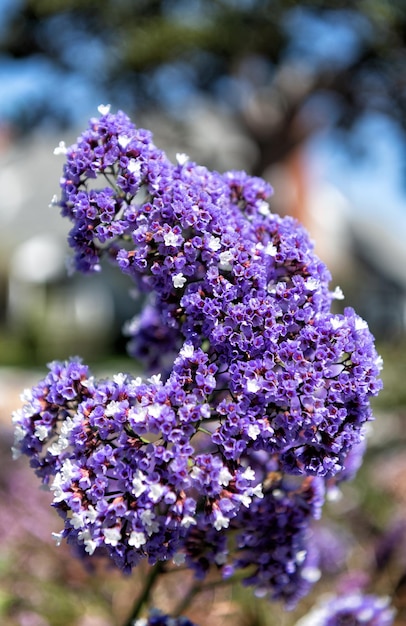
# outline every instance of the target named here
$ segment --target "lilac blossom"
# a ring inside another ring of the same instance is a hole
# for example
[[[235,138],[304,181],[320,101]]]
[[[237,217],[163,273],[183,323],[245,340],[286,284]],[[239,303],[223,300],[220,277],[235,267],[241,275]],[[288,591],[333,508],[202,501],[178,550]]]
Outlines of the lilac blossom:
[[[89,273],[101,270],[104,256],[129,278],[147,302],[139,317],[128,324],[129,352],[143,363],[147,379],[119,373],[111,379],[96,380],[78,358],[50,364],[47,376],[25,395],[23,408],[15,414],[15,454],[28,454],[33,468],[54,494],[53,504],[65,523],[58,536],[90,554],[107,553],[120,570],[129,571],[144,557],[152,564],[162,561],[186,562],[202,578],[213,565],[225,576],[248,568],[247,581],[262,595],[281,599],[291,606],[306,593],[318,576],[318,567],[308,539],[311,522],[320,515],[325,487],[354,473],[346,465],[357,451],[354,472],[361,456],[366,424],[372,419],[370,398],[379,392],[381,362],[366,323],[349,307],[341,315],[330,312],[336,292],[329,291],[330,272],[315,254],[307,232],[294,220],[273,215],[268,201],[273,189],[263,180],[240,172],[214,173],[179,154],[175,165],[153,144],[150,132],[136,128],[124,113],[111,114],[105,106],[73,146],[67,148],[59,204],[63,215],[73,222],[69,237],[75,269]]]

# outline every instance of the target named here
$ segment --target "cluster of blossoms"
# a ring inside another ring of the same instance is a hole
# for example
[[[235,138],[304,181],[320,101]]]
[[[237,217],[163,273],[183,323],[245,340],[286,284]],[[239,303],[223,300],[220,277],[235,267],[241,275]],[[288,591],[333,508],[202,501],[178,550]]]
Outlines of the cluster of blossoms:
[[[272,190],[264,180],[240,172],[216,173],[189,161],[185,155],[178,155],[175,165],[152,142],[150,132],[136,128],[124,113],[101,108],[101,114],[66,152],[60,208],[73,224],[69,237],[75,269],[88,273],[100,270],[104,256],[130,277],[146,303],[141,316],[128,324],[131,354],[141,360],[149,379],[119,374],[108,380],[95,380],[80,359],[51,363],[46,377],[26,395],[24,407],[14,415],[16,434],[15,452],[28,455],[36,472],[55,494],[53,504],[64,520],[62,537],[85,553],[107,553],[119,568],[129,572],[140,560],[184,562],[202,578],[213,565],[226,577],[241,569],[258,593],[282,600],[292,607],[317,578],[317,557],[308,542],[311,520],[320,516],[326,490],[352,474],[354,451],[362,449],[365,425],[372,418],[369,399],[380,390],[379,372],[381,365],[366,323],[349,308],[342,314],[331,313],[332,300],[341,293],[329,291],[330,274],[314,252],[306,232],[295,220],[271,214],[268,200]]]

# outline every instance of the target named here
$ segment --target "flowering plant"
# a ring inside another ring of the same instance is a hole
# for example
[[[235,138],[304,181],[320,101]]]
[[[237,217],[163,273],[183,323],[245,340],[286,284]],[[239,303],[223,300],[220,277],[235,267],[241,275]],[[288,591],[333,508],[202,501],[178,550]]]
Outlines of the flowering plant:
[[[190,623],[154,613],[147,620],[140,618],[154,580],[171,562],[192,569],[199,580],[214,568],[222,578],[242,577],[260,595],[283,601],[290,609],[307,593],[318,576],[317,553],[308,542],[310,523],[320,516],[326,493],[355,472],[362,454],[365,426],[372,418],[369,398],[379,393],[381,363],[366,323],[349,307],[341,314],[331,313],[331,302],[342,293],[329,291],[330,273],[315,254],[307,233],[294,219],[273,214],[267,202],[273,190],[264,180],[234,171],[221,174],[201,167],[180,154],[175,165],[153,144],[150,132],[135,127],[124,113],[111,114],[108,107],[100,107],[100,117],[94,118],[73,147],[57,149],[66,153],[60,200],[53,201],[73,224],[69,237],[74,269],[87,273],[100,271],[103,256],[131,279],[145,303],[141,315],[128,324],[129,352],[143,364],[146,378],[120,373],[110,379],[96,380],[79,358],[50,363],[48,375],[24,395],[24,407],[15,413],[15,454],[27,454],[37,475],[53,491],[53,503],[64,523],[56,541],[66,540],[82,555],[105,554],[121,570],[128,573],[145,558],[153,568],[144,593],[127,622],[141,624]]]

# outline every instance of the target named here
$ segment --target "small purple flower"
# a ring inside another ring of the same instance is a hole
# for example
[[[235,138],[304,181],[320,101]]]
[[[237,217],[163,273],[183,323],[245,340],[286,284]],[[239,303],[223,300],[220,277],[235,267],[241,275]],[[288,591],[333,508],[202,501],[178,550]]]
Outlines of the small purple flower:
[[[328,575],[333,575],[338,573],[343,570],[351,548],[353,547],[354,541],[353,537],[342,527],[328,523],[322,522],[313,527],[311,530],[310,540],[314,548],[317,552],[320,571]]]

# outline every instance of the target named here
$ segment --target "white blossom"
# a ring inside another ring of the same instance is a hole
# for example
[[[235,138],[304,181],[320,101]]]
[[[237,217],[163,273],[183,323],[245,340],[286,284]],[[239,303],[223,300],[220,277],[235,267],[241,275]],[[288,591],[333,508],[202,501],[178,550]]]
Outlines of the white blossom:
[[[136,498],[140,497],[142,493],[146,490],[145,479],[146,477],[144,473],[139,470],[136,470],[136,472],[132,482],[133,489],[132,492]]]
[[[139,548],[146,543],[147,539],[145,533],[136,531],[132,531],[129,538],[128,543],[131,547],[132,546],[137,549]]]
[[[124,384],[126,382],[127,376],[126,374],[122,373],[118,373],[113,376],[113,382],[120,386]]]
[[[252,378],[254,379],[248,379],[246,384],[246,388],[248,392],[252,393],[256,393],[261,389],[261,385],[258,379],[256,378]]]
[[[62,155],[66,155],[67,151],[67,149],[64,141],[60,141],[57,147],[54,148],[53,154],[57,156]]]
[[[52,532],[52,536],[55,541],[57,546],[60,546],[62,542],[63,536],[63,531],[62,531],[58,533],[54,532]]]
[[[248,428],[248,435],[250,438],[251,439],[255,441],[260,433],[261,432],[259,426],[256,424],[250,424]]]
[[[120,135],[118,138],[118,144],[124,149],[128,146],[131,140],[131,138],[126,135]]]
[[[196,522],[195,518],[189,515],[184,515],[181,521],[181,526],[188,528],[192,525],[196,525],[197,522]]]
[[[320,281],[315,278],[311,277],[306,280],[305,283],[306,288],[310,291],[315,291],[319,288],[320,284]]]
[[[342,326],[343,326],[345,320],[337,315],[330,319],[331,327],[332,325],[333,330],[336,330]]]
[[[231,268],[231,264],[230,264],[233,259],[233,254],[230,250],[226,250],[226,251],[220,253],[219,256],[219,265],[221,269],[226,270],[230,270]]]
[[[228,518],[222,514],[223,513],[219,510],[215,512],[214,528],[218,531],[222,529],[223,528],[228,528],[230,522],[229,518]]]
[[[78,535],[78,539],[82,540],[85,546],[85,551],[90,555],[92,555],[96,549],[97,548],[97,544],[92,538],[89,530],[81,531]]]
[[[105,105],[101,104],[98,107],[98,112],[102,115],[106,115],[110,112],[111,106],[110,104]]]
[[[269,203],[265,201],[261,201],[258,205],[258,210],[261,215],[265,216],[270,214],[270,208]]]
[[[142,521],[144,525],[149,536],[154,533],[159,531],[159,524],[155,520],[155,515],[151,510],[145,509],[147,510],[142,511],[140,515]]]
[[[180,351],[179,354],[182,358],[189,359],[193,357],[194,353],[194,347],[192,343],[188,341],[186,342],[185,342]]]
[[[368,325],[366,321],[359,317],[357,317],[355,321],[355,330],[359,331],[368,329]]]
[[[301,577],[308,582],[313,583],[317,582],[320,578],[321,574],[321,572],[318,568],[310,566],[306,567],[304,567],[301,572]]]
[[[149,499],[154,503],[158,503],[162,496],[164,492],[164,487],[158,482],[159,483],[154,483],[150,485],[149,495]]]
[[[164,236],[164,242],[166,246],[176,246],[178,243],[179,239],[179,235],[178,235],[171,230],[168,232],[164,233],[163,238]]]
[[[221,241],[219,237],[216,237],[212,235],[211,234],[208,244],[209,249],[215,252],[216,251],[218,251],[221,247]]]
[[[247,480],[251,481],[255,479],[255,473],[253,469],[249,466],[243,471],[242,477],[246,479]]]
[[[133,174],[138,175],[140,174],[141,168],[141,164],[135,159],[130,159],[130,160],[127,166],[128,171]]]
[[[114,547],[117,546],[117,545],[121,538],[121,532],[119,528],[115,527],[111,528],[107,528],[103,529],[104,539],[105,537],[105,543]]]
[[[74,529],[80,529],[84,527],[85,523],[83,511],[79,513],[74,512],[71,517],[70,521]]]
[[[219,484],[223,486],[227,486],[233,477],[229,470],[225,467],[224,467],[220,470],[219,477]]]
[[[112,401],[106,405],[105,412],[105,416],[108,417],[112,417],[118,413],[120,411],[121,407],[121,403],[118,401]]]
[[[277,253],[277,247],[273,244],[270,242],[269,241],[267,245],[265,248],[264,252],[269,256],[270,256],[274,257]]]
[[[189,157],[187,154],[183,153],[176,153],[176,160],[178,164],[182,166],[186,164],[188,162],[189,158]]]
[[[52,197],[51,201],[48,206],[51,208],[58,204],[58,197],[55,193]]]
[[[339,300],[343,300],[344,299],[344,295],[342,289],[338,286],[336,286],[335,290],[331,293],[333,299]]]
[[[183,287],[187,281],[187,280],[184,275],[180,272],[172,276],[172,281],[175,288],[183,288]]]

